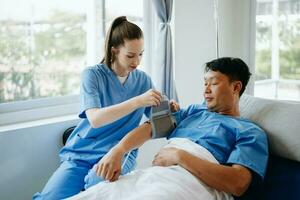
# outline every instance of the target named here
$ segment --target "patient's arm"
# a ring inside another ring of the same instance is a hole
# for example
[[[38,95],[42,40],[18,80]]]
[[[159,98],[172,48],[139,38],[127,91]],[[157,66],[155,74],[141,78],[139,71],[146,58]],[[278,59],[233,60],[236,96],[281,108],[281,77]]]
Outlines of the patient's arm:
[[[151,138],[151,126],[149,123],[145,123],[130,132],[114,147],[100,160],[97,166],[96,171],[97,175],[102,177],[106,180],[113,181],[117,180],[121,172],[121,162],[123,157],[125,153],[142,145],[143,143]]]
[[[247,189],[251,181],[252,177],[251,172],[246,168],[240,165],[225,166],[213,163],[206,160],[201,159],[183,150],[175,148],[165,148],[160,151],[155,157],[153,161],[153,165],[165,166],[176,165],[178,164],[189,171],[202,181],[209,186],[218,190],[226,192],[232,194],[236,196],[241,196]]]

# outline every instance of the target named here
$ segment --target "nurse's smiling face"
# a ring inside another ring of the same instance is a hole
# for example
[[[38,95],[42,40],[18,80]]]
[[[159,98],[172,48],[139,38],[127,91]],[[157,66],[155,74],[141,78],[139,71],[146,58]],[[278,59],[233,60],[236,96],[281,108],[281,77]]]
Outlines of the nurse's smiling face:
[[[126,76],[132,71],[136,69],[140,63],[144,50],[144,40],[142,39],[126,40],[125,38],[124,43],[125,44],[117,48],[112,47],[112,51],[115,59],[113,63],[112,64],[112,70],[119,76]]]

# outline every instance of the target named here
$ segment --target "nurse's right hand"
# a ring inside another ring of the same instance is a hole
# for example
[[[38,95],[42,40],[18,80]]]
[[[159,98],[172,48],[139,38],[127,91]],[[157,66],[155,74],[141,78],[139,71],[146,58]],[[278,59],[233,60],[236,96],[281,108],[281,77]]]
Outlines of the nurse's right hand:
[[[121,165],[122,159],[124,155],[124,150],[123,152],[120,148],[114,147],[99,161],[96,167],[96,173],[99,177],[100,176],[105,180],[111,181],[115,181],[117,180],[121,173]]]
[[[139,105],[142,107],[147,106],[158,106],[160,103],[162,99],[162,96],[160,92],[154,89],[151,89],[146,92],[136,97]]]

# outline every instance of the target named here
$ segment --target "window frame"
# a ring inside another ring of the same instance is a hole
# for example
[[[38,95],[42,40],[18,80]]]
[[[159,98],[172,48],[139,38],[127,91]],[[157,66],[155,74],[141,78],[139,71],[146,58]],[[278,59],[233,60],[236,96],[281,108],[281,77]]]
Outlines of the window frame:
[[[250,38],[250,49],[251,47],[250,54],[250,61],[252,62],[251,67],[252,65],[254,69],[253,70],[255,74],[256,72],[256,58],[255,60],[256,54],[256,18],[257,14],[256,12],[257,4],[257,0],[253,1],[251,1],[251,8],[252,6],[250,19],[251,21],[251,35],[254,38]],[[278,79],[274,79],[271,77],[270,79],[259,80],[255,80],[255,78],[252,79],[253,83],[253,90],[251,87],[251,94],[255,95],[255,87],[262,84],[267,83],[273,83],[277,84],[276,86],[275,93],[276,93],[275,97],[259,96],[257,97],[268,98],[275,100],[295,101],[298,102],[300,101],[299,99],[292,99],[286,98],[288,99],[283,99],[278,97],[279,88],[279,84],[284,82],[287,83],[291,83],[300,84],[296,81],[298,80],[280,79],[280,73]],[[271,65],[272,71],[274,66]],[[272,77],[272,72],[271,71],[271,75]]]
[[[53,97],[45,98],[22,101],[3,103],[0,104],[0,126],[9,125],[17,123],[21,123],[25,122],[38,120],[48,118],[58,117],[66,115],[70,115],[78,113],[79,107],[79,95],[67,95],[69,96]]]

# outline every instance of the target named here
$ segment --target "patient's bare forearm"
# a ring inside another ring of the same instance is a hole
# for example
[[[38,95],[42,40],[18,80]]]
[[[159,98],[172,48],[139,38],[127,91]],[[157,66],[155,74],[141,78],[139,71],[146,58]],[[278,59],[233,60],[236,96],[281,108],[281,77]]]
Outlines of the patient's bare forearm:
[[[132,149],[137,148],[143,144],[145,142],[151,138],[151,125],[148,123],[144,123],[130,132],[120,141],[116,147],[116,148],[120,149],[124,154]]]
[[[252,177],[250,171],[244,167],[239,165],[227,166],[216,164],[199,158],[185,151],[179,151],[179,160],[178,164],[185,168],[197,177],[202,181],[208,185],[220,191],[223,191],[232,194],[236,196],[241,196],[247,189],[251,181]]]

